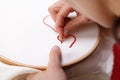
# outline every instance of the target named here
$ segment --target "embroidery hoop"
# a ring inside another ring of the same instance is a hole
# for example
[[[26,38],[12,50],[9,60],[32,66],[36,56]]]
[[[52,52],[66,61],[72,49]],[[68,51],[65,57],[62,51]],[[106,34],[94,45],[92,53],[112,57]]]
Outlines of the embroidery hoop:
[[[0,61],[5,63],[8,64],[18,66],[23,66],[35,68],[41,69],[45,69],[47,67],[43,66],[34,66],[28,65],[14,61],[8,58],[3,56],[3,55],[0,54]],[[82,56],[82,57],[75,60],[69,63],[63,65],[63,66],[67,66],[80,61],[84,59],[84,58],[88,56],[94,51],[98,44],[100,39],[100,30],[98,30],[98,34],[97,39],[95,43],[94,47],[92,47],[92,49],[87,53],[85,54],[87,55]],[[45,1],[45,3],[48,2],[49,5],[45,7],[48,7],[50,4],[49,3],[50,1]],[[46,14],[42,16],[44,16],[49,13],[45,12]],[[12,0],[10,1],[11,3],[12,5]],[[43,2],[42,5],[44,2],[43,0]],[[47,8],[45,9],[47,10]],[[9,2],[9,1],[8,0],[8,2]],[[53,1],[51,1],[51,2],[52,2]],[[26,3],[27,3],[27,2],[26,1]],[[2,4],[2,3],[1,2],[1,4]],[[39,5],[40,5],[40,4],[39,3]]]
[[[46,66],[33,66],[21,63],[14,61],[1,55],[0,56],[0,61],[7,64],[17,66],[21,66],[34,68],[38,69],[42,69],[42,70],[46,69]],[[92,47],[90,51],[87,53],[85,54],[87,55],[82,56],[82,57],[75,60],[69,63],[62,65],[63,67],[68,66],[81,61],[87,57],[91,54],[93,54],[91,53],[95,50],[99,43],[100,39],[100,31],[99,29],[99,34],[96,41],[94,45],[94,47]]]

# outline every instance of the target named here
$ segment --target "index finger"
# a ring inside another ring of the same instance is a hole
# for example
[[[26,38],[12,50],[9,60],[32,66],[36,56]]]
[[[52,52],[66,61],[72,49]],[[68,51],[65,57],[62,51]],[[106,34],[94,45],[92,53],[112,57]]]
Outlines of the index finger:
[[[62,36],[63,36],[64,30],[63,32],[65,24],[65,19],[72,10],[72,8],[68,6],[65,6],[62,8],[61,9],[57,15],[56,20],[56,29],[58,33]]]

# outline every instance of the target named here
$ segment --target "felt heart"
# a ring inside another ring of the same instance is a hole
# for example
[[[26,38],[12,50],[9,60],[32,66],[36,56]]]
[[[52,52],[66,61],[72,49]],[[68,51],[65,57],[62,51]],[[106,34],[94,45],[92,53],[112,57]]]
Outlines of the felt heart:
[[[73,35],[68,35],[63,37],[66,39],[70,37],[74,38],[73,39],[73,41],[71,43],[69,47],[70,48],[74,45],[76,41],[76,37]],[[45,21],[49,16],[49,15],[43,18],[43,23],[54,31],[57,32],[53,27],[45,22]],[[57,38],[61,43],[64,41],[60,40],[59,36],[58,35]]]

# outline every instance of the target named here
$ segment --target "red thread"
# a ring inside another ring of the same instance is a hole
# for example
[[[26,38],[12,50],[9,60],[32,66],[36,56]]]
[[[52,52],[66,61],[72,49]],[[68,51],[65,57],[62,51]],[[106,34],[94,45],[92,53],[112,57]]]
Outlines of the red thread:
[[[115,43],[113,47],[114,57],[114,63],[112,73],[111,80],[119,80],[120,78],[120,61],[119,63],[120,59],[120,45],[116,43],[116,45]]]
[[[74,39],[74,40],[69,47],[70,48],[74,45],[76,41],[76,37],[73,35],[66,35],[68,36],[64,36],[64,38],[73,37]],[[57,38],[62,44],[63,41],[59,39],[59,36],[57,36]]]
[[[57,32],[53,27],[49,25],[45,22],[46,18],[50,16],[49,14],[47,17],[46,15],[43,19],[43,22],[46,26],[50,27],[53,31]]]
[[[68,47],[70,48],[74,45],[76,41],[76,37],[73,35],[66,35],[68,36],[64,36],[64,38],[73,37],[74,39],[70,46]],[[50,27],[53,31],[57,32],[52,26],[48,25],[45,21],[46,18],[50,16],[49,15],[43,18],[43,22],[46,26]],[[57,38],[62,44],[63,41],[59,39],[59,36],[57,36]]]

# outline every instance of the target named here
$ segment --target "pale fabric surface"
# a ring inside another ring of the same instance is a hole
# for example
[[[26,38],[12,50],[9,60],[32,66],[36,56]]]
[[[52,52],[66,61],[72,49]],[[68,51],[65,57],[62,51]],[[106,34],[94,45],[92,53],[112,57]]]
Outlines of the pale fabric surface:
[[[81,62],[78,63],[74,65],[67,67],[65,70],[68,75],[68,77],[72,80],[109,80],[111,73],[113,62],[112,45],[113,45],[115,41],[113,39],[109,30],[103,30],[102,28],[102,34],[101,36],[102,38],[100,43],[96,50],[94,51],[92,55],[91,55],[87,58]],[[11,66],[5,65],[1,63],[0,64],[0,80],[11,80],[15,77],[19,75],[29,73],[39,71],[34,69],[22,67]],[[18,78],[17,80],[19,80]]]
[[[38,71],[38,70],[33,69],[24,67],[10,66],[4,64],[0,62],[0,80],[13,80],[13,78],[19,75],[30,73]],[[15,78],[15,80],[16,80],[16,79]]]

